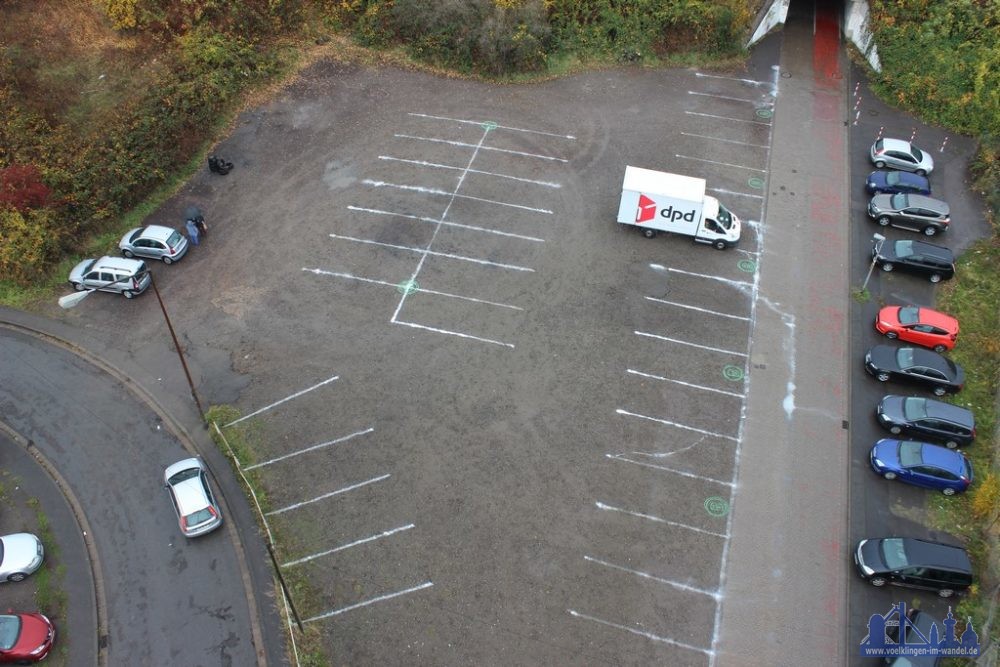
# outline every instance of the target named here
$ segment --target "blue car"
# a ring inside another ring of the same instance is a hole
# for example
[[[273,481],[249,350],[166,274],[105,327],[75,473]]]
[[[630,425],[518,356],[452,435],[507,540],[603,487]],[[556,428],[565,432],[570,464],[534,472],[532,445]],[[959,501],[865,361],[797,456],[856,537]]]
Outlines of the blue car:
[[[965,492],[972,482],[972,467],[967,458],[959,452],[937,445],[907,440],[881,439],[873,447],[870,454],[870,463],[875,473],[888,480],[896,479],[914,485],[941,491],[945,496]]]
[[[910,172],[894,171],[874,171],[867,177],[866,188],[869,194],[895,194],[899,193],[912,194],[918,194],[928,196],[932,193],[928,178]]]

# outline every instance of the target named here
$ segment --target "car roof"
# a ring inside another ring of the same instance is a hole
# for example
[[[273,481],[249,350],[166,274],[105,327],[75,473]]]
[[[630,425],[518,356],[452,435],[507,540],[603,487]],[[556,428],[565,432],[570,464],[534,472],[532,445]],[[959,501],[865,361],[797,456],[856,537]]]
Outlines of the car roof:
[[[142,237],[165,242],[171,235],[175,233],[175,230],[169,227],[157,225],[150,225],[145,227],[141,235]]]
[[[165,481],[177,474],[178,473],[193,468],[205,469],[204,465],[199,458],[195,457],[185,459],[181,460],[167,467],[164,472],[164,479]]]
[[[144,266],[144,262],[140,260],[121,257],[105,256],[97,260],[95,264],[89,268],[98,269],[116,269],[125,271],[131,273],[138,271]]]
[[[911,143],[908,141],[891,138],[883,138],[883,146],[885,150],[900,150],[910,152],[911,150]]]
[[[959,327],[957,319],[951,316],[932,309],[922,307],[918,309],[918,322],[928,324],[951,331],[957,331]]]
[[[921,457],[925,463],[932,465],[938,468],[943,469],[958,475],[965,474],[965,458],[961,453],[944,447],[927,443],[921,443]]]
[[[894,171],[886,172],[888,177],[888,173],[895,173],[900,182],[908,182],[912,184],[926,187],[929,183],[929,180],[925,177],[911,172],[894,170]]]
[[[949,205],[944,201],[923,195],[917,194],[907,194],[908,206],[917,206],[930,209],[943,214],[947,214],[951,211]]]
[[[948,569],[965,571],[971,574],[971,563],[967,553],[962,547],[949,545],[913,538],[902,538],[908,561],[913,565],[944,567]]]
[[[924,398],[925,404],[925,411],[929,417],[940,419],[965,425],[972,426],[974,422],[973,413],[966,408],[949,403],[928,398]]]
[[[925,242],[920,240],[910,239],[897,239],[895,244],[908,242],[913,244],[914,251],[923,255],[935,257],[949,263],[953,263],[953,256],[952,252],[949,248]]]
[[[914,366],[922,366],[935,369],[944,372],[952,374],[956,372],[957,365],[949,359],[940,354],[933,351],[918,347],[911,347]]]

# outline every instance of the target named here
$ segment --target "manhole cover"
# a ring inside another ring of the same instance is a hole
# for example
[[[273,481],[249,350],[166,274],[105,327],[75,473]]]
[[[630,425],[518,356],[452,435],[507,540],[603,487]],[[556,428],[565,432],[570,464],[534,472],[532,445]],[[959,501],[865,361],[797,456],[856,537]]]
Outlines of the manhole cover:
[[[773,115],[773,111],[771,109],[763,108],[759,108],[755,110],[756,116],[760,118],[766,119],[770,119]]]
[[[742,271],[748,273],[752,273],[756,271],[757,263],[753,260],[746,259],[738,261],[738,268]]]
[[[703,504],[706,510],[711,516],[720,517],[727,515],[729,512],[729,503],[723,497],[708,497]]]
[[[744,377],[744,369],[735,365],[728,364],[723,367],[722,372],[725,379],[731,381],[741,381]]]
[[[763,189],[764,185],[764,179],[757,177],[752,177],[748,179],[748,186],[755,189]]]

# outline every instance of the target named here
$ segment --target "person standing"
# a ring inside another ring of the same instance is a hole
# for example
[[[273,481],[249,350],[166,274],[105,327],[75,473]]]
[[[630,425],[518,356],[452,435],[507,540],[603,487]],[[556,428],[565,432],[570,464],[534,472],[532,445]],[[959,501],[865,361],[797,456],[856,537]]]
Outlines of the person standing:
[[[185,225],[188,237],[193,245],[198,246],[199,244],[199,230],[197,225],[194,220],[188,219]]]

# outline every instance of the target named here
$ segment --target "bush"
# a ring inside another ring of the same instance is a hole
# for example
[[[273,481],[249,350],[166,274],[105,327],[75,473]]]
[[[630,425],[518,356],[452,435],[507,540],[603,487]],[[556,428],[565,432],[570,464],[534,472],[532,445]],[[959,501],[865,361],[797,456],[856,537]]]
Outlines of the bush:
[[[22,285],[27,285],[43,276],[50,263],[57,259],[60,251],[58,235],[53,231],[56,226],[53,222],[54,213],[52,209],[42,209],[28,210],[23,213],[12,208],[0,209],[0,275]]]
[[[41,181],[41,173],[37,166],[13,164],[9,167],[0,170],[0,208],[12,208],[22,213],[29,209],[45,207],[51,190]]]

